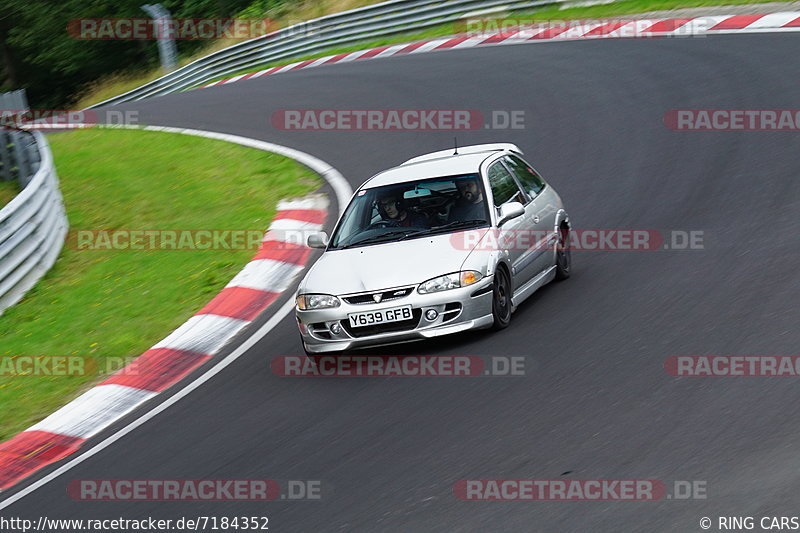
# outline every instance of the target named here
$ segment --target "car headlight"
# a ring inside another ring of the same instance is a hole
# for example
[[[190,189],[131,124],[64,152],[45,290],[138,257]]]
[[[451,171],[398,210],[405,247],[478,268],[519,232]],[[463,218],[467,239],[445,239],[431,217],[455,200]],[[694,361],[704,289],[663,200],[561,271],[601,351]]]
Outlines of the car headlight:
[[[479,271],[461,271],[437,277],[421,283],[417,289],[420,294],[427,294],[468,286],[473,284],[480,280],[483,276]]]
[[[336,296],[324,294],[305,294],[297,296],[296,301],[297,308],[301,310],[308,310],[332,308],[338,307],[340,304],[339,300]]]

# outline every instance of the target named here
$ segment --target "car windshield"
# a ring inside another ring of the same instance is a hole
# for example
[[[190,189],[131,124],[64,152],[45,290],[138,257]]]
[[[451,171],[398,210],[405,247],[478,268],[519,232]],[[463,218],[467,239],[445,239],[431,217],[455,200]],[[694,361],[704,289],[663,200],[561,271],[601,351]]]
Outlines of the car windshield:
[[[417,238],[428,235],[482,227],[489,224],[489,214],[483,185],[478,173],[412,181],[360,190],[348,206],[331,239],[330,249],[340,249]]]

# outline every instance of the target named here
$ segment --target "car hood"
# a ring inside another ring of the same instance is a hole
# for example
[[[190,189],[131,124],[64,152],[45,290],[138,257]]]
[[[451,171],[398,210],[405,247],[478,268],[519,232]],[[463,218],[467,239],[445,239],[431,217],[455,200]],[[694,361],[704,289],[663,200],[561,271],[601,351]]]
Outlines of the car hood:
[[[464,240],[458,238],[458,232],[403,241],[371,245],[341,250],[326,251],[309,271],[300,286],[300,293],[324,293],[338,295],[370,291],[417,284],[432,278],[459,270],[471,251],[455,244]],[[470,232],[479,232],[482,238],[488,228]]]

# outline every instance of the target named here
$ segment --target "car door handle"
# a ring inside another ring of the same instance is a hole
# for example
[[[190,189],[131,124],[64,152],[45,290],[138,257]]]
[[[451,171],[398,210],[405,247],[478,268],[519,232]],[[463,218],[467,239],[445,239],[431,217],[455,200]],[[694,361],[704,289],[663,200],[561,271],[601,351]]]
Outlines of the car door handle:
[[[533,222],[535,223],[539,223],[540,219],[538,215],[534,215],[533,218]]]

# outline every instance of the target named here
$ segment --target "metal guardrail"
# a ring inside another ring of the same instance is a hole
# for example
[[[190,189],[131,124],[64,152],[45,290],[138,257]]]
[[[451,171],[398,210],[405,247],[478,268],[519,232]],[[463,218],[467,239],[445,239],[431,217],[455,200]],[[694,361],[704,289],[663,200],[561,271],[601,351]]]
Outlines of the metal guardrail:
[[[206,56],[149,83],[90,107],[118,104],[180,91],[260,66],[309,55],[328,49],[428,28],[442,24],[456,22],[471,14],[478,17],[494,12],[508,12],[564,3],[568,0],[537,0],[533,1],[485,0],[391,0],[385,2],[315,19],[288,27],[270,34],[236,44]]]
[[[38,151],[32,148],[33,139],[19,131],[0,129],[0,181],[8,181],[17,180],[23,188],[36,169],[34,165],[38,162]],[[0,94],[0,118],[4,122],[29,109],[24,89]]]
[[[49,146],[43,135],[38,132],[0,130],[0,152],[5,160],[11,158],[14,153],[19,154],[14,172],[22,188],[21,192],[0,210],[0,314],[23,297],[53,265],[63,245],[68,227],[67,219]]]

